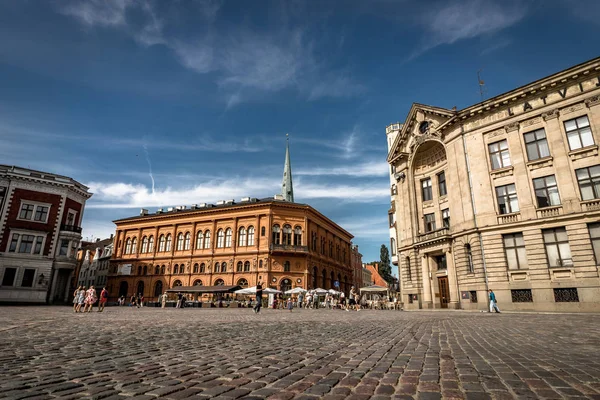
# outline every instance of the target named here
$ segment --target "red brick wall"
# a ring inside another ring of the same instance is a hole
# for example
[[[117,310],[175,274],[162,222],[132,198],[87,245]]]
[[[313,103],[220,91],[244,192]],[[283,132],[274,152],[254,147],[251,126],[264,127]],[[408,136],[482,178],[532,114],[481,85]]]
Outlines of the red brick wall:
[[[47,240],[45,244],[44,255],[48,254],[54,233],[55,224],[57,220],[60,206],[62,199],[60,195],[52,194],[21,189],[15,189],[12,198],[6,200],[11,202],[10,208],[8,212],[7,224],[3,233],[3,238],[0,247],[1,251],[6,251],[8,243],[11,228],[16,229],[21,229],[48,232]],[[51,205],[48,217],[48,222],[44,224],[32,221],[23,221],[17,219],[19,214],[22,200],[29,200],[35,202],[47,203]]]
[[[370,271],[372,275],[372,279],[375,285],[386,287],[388,286],[388,284],[380,275],[378,271],[378,265],[377,263],[374,265],[368,264],[364,266]]]

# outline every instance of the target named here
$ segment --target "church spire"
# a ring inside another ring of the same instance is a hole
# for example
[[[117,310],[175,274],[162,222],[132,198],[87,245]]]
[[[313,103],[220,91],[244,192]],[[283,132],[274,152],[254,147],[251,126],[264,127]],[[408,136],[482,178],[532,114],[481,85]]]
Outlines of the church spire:
[[[282,195],[285,201],[294,202],[291,165],[289,150],[289,134],[286,134],[286,151],[284,171],[283,176],[282,191]]]

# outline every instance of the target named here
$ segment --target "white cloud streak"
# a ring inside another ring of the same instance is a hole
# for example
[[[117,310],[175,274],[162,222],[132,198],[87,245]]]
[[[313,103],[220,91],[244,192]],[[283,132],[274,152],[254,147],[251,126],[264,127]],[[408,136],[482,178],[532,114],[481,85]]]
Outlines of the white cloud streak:
[[[345,166],[329,168],[320,168],[302,169],[295,171],[295,175],[304,176],[342,176],[365,177],[383,177],[388,175],[389,165],[384,161],[372,161],[358,164],[352,164]]]

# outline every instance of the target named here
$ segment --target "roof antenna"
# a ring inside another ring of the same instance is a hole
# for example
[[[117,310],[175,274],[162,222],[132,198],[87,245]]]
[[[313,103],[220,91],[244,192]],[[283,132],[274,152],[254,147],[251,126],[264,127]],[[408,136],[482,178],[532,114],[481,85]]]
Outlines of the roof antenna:
[[[477,73],[479,89],[481,101],[482,103],[484,100],[484,94],[487,93],[487,89],[485,87],[485,83],[482,79],[481,77],[481,73],[482,69],[479,69]]]

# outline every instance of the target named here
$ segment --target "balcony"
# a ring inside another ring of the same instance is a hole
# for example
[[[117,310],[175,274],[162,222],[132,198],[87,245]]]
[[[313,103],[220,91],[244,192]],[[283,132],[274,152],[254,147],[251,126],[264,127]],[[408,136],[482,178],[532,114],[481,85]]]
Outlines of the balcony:
[[[540,209],[537,210],[537,217],[540,218],[549,218],[558,216],[562,214],[562,206],[556,206],[552,207],[548,207]]]
[[[82,230],[82,228],[77,226],[71,225],[62,224],[61,227],[61,231],[65,231],[72,232],[76,233],[81,234]]]
[[[450,239],[449,228],[444,227],[440,229],[422,234],[417,236],[417,243],[420,245],[426,244],[431,242],[435,242]]]
[[[285,244],[270,244],[270,250],[276,252],[282,252],[303,253],[308,253],[309,250],[307,246],[283,245]]]

